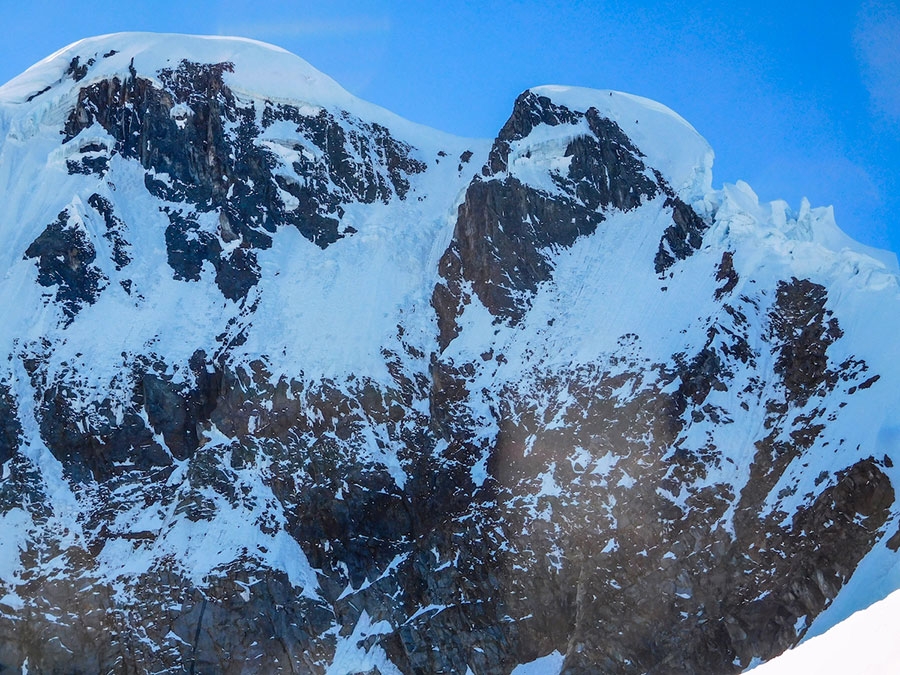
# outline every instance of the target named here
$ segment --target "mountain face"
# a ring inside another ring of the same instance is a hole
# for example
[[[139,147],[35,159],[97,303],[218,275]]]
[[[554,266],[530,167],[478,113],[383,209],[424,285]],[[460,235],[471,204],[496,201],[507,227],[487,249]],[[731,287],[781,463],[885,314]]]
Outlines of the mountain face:
[[[688,123],[659,104],[618,92],[542,86],[522,93],[495,140],[463,140],[415,125],[353,97],[295,56],[252,41],[124,33],[75,43],[0,87],[0,466],[0,668],[41,673],[511,673],[517,668],[568,673],[733,673],[775,656],[824,623],[840,621],[896,578],[900,535],[895,487],[900,456],[900,294],[896,264],[844,237],[827,209],[760,203],[746,183],[712,189],[712,150]]]

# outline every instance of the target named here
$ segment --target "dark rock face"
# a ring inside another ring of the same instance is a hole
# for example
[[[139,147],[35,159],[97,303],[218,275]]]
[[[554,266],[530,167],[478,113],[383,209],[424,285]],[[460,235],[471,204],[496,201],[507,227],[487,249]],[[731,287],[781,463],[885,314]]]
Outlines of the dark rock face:
[[[732,536],[721,519],[738,498],[727,484],[704,485],[704,479],[721,461],[715,447],[693,447],[680,440],[695,414],[728,415],[710,403],[711,393],[731,386],[730,365],[740,361],[739,336],[723,343],[724,331],[673,369],[660,366],[660,380],[647,382],[639,366],[619,374],[592,369],[540,374],[497,393],[497,435],[479,440],[467,385],[470,368],[434,362],[431,381],[399,375],[394,390],[364,383],[350,390],[283,380],[272,386],[263,371],[229,371],[196,354],[189,364],[193,385],[176,385],[152,369],[132,371],[132,408],[118,424],[107,411],[108,426],[82,428],[65,405],[78,397],[56,385],[47,390],[40,408],[42,436],[75,480],[141,493],[149,508],[168,508],[201,525],[217,516],[222,503],[240,504],[246,497],[248,471],[261,472],[285,520],[257,523],[264,532],[284,531],[299,543],[317,574],[320,600],[307,599],[279,573],[261,570],[251,557],[218,570],[201,593],[177,573],[160,568],[132,581],[142,611],[125,613],[104,581],[90,586],[38,576],[17,588],[28,609],[16,613],[32,632],[22,636],[5,615],[0,624],[0,659],[48,671],[121,666],[123,672],[198,670],[232,672],[257,659],[276,672],[322,672],[335,650],[334,624],[346,637],[365,611],[372,621],[386,621],[391,631],[369,637],[366,649],[380,648],[402,672],[504,671],[556,649],[566,652],[565,672],[737,672],[755,657],[769,657],[797,641],[797,619],[814,616],[830,602],[879,535],[895,495],[877,461],[863,459],[815,492],[786,524],[777,512],[766,516],[760,501],[742,493]],[[109,503],[99,502],[86,517],[89,551],[100,552],[111,540],[129,540],[137,554],[165,532],[116,530]],[[368,455],[366,438],[373,430],[396,452],[410,480],[401,487]],[[176,461],[187,461],[186,483],[170,485],[171,461],[151,434],[161,435]],[[81,548],[62,551],[68,568],[89,573],[96,563]],[[200,450],[200,439],[214,426],[231,439],[224,447]],[[471,481],[471,468],[487,452],[487,480],[478,487]],[[66,606],[73,621],[48,622],[51,607]],[[566,406],[571,410],[554,429],[545,424]],[[430,400],[432,414],[424,418],[415,401]],[[39,637],[57,635],[63,650]],[[87,650],[85,635],[103,635]],[[636,394],[618,396],[630,383]]]
[[[125,238],[126,228],[124,222],[115,215],[113,206],[107,199],[95,193],[89,197],[88,202],[91,207],[101,215],[106,227],[103,237],[109,241],[113,247],[112,254],[116,270],[120,271],[133,260],[129,251],[130,245]]]
[[[777,291],[775,308],[771,315],[772,335],[780,344],[774,369],[783,377],[788,400],[803,405],[820,390],[833,389],[841,371],[846,372],[852,364],[841,364],[840,369],[829,369],[826,353],[829,346],[842,336],[842,332],[831,312],[825,308],[827,293],[825,287],[808,281],[794,278],[789,282],[780,282]],[[797,326],[801,327],[798,335]]]
[[[160,673],[324,673],[339,656],[365,672],[508,674],[517,665],[559,650],[565,673],[735,673],[796,643],[890,527],[895,500],[887,454],[828,435],[850,397],[865,397],[880,379],[860,356],[835,358],[844,336],[824,285],[798,277],[752,288],[736,251],[698,255],[707,225],[670,187],[618,125],[595,110],[574,111],[529,91],[518,98],[479,175],[467,185],[431,299],[438,331],[416,341],[402,324],[380,350],[387,375],[308,376],[300,355],[294,373],[274,372],[266,357],[240,353],[260,304],[254,290],[264,272],[261,254],[289,224],[321,250],[354,233],[344,222],[349,208],[411,199],[425,166],[411,145],[350,114],[240,98],[226,84],[233,65],[183,62],[149,80],[136,72],[84,86],[64,128],[64,144],[77,144],[93,123],[104,127],[115,143],[72,145],[71,180],[91,181],[84,215],[77,202],[31,243],[25,254],[69,321],[50,336],[19,337],[0,375],[0,518],[11,527],[21,562],[13,578],[0,578],[0,671]],[[540,285],[553,280],[555,255],[603,228],[616,213],[653,208],[648,273],[675,276],[678,264],[698,265],[706,280],[698,341],[651,360],[633,332],[596,360],[551,365],[532,355],[542,337],[529,336],[521,364],[489,337],[473,351],[451,349],[475,300],[488,309],[490,329],[521,332]],[[112,378],[98,378],[90,358],[68,345],[76,313],[99,298],[113,273],[128,273],[141,262],[126,210],[113,194],[119,160],[137,161],[165,219],[159,233],[174,278],[195,283],[210,269],[231,313],[208,344],[188,344],[177,360],[160,357],[151,335],[141,351],[116,353]],[[539,183],[523,172],[537,127],[568,127],[556,166]],[[65,75],[80,83],[97,61],[74,58]]]
[[[556,246],[569,247],[579,235],[591,234],[603,219],[602,214],[572,201],[555,199],[523,184],[513,177],[503,181],[474,181],[468,188],[465,201],[459,210],[454,245],[445,255],[450,258],[456,257],[463,279],[470,282],[475,293],[492,314],[513,320],[520,319],[528,307],[519,301],[520,294],[533,294],[537,289],[538,283],[550,279],[552,268],[544,250]],[[442,268],[454,265],[451,260],[442,261]]]
[[[236,564],[234,571],[201,591],[191,587],[189,580],[160,568],[136,580],[136,587],[145,593],[136,598],[144,612],[138,634],[127,609],[117,606],[113,589],[94,583],[86,593],[85,586],[66,579],[28,583],[28,588],[35,596],[35,604],[27,606],[12,622],[8,616],[0,616],[0,635],[8,636],[20,630],[16,643],[0,642],[0,663],[21,663],[25,660],[40,672],[100,672],[110,668],[130,675],[149,672],[148,664],[165,672],[226,673],[259,672],[299,673],[322,672],[335,638],[313,643],[309,636],[322,634],[331,624],[333,615],[322,606],[299,596],[284,575],[270,572],[248,576],[244,570],[254,563],[247,559]],[[80,619],[76,625],[55,621],[44,611],[62,607]],[[68,564],[75,567],[79,561],[68,559]]]
[[[726,282],[716,290],[714,296],[716,300],[720,300],[725,296],[731,293],[737,285],[739,278],[734,268],[733,255],[732,251],[724,251],[722,258],[716,273],[716,280]]]
[[[111,155],[138,160],[147,171],[145,181],[149,193],[167,202],[184,204],[184,208],[164,207],[171,223],[166,233],[169,262],[177,279],[197,280],[205,260],[216,270],[216,282],[224,296],[232,300],[243,298],[259,279],[255,250],[270,248],[274,231],[288,224],[323,249],[349,232],[339,229],[344,205],[355,202],[369,203],[405,197],[410,188],[409,176],[425,171],[426,165],[411,156],[414,148],[393,138],[385,127],[358,121],[346,112],[340,121],[324,110],[312,117],[301,114],[296,107],[265,102],[263,111],[236,98],[223,79],[233,68],[232,63],[202,64],[184,61],[157,74],[162,88],[133,71],[127,79],[102,80],[80,90],[77,104],[69,115],[63,132],[65,143],[76,142],[80,133],[97,122],[116,140],[114,149],[90,144],[80,148],[79,160],[68,160],[69,173],[106,173]],[[275,152],[262,135],[276,121],[296,123],[296,133],[319,150],[319,158],[309,158],[302,144],[294,142],[290,148],[298,158],[283,172]],[[219,224],[217,231],[200,230],[199,215],[217,213]],[[85,76],[75,63],[72,71],[76,81]],[[225,253],[225,244],[240,240],[240,246]]]
[[[147,471],[171,465],[171,458],[154,440],[141,417],[140,398],[117,419],[117,412],[110,400],[96,402],[90,407],[86,416],[79,415],[74,408],[78,401],[78,392],[62,383],[45,389],[40,406],[42,412],[40,423],[41,435],[49,450],[61,463],[72,480],[80,482],[96,481],[101,482],[131,470]]]
[[[82,80],[87,74],[90,68],[96,61],[92,58],[88,59],[87,62],[82,64],[79,56],[75,56],[71,61],[65,72],[65,74],[77,82]]]
[[[15,456],[18,449],[21,432],[21,427],[17,415],[17,407],[8,386],[0,381],[0,465],[4,464]]]
[[[102,178],[106,175],[109,167],[109,158],[108,153],[105,147],[95,144],[88,144],[79,152],[77,160],[67,160],[67,169],[70,174],[96,175]]]
[[[194,386],[174,385],[165,378],[151,372],[146,373],[140,378],[144,405],[149,423],[155,432],[162,435],[168,448],[176,459],[181,460],[191,457],[198,447],[202,424],[207,424],[221,385],[221,374],[206,359],[206,354],[198,350],[188,362]]]
[[[442,350],[458,333],[456,318],[468,300],[461,284],[468,281],[474,294],[493,315],[514,323],[522,318],[539,284],[550,279],[552,271],[551,254],[555,249],[570,247],[578,237],[593,233],[611,210],[629,211],[662,193],[668,195],[663,208],[671,209],[673,223],[664,231],[655,262],[657,273],[661,273],[699,248],[707,224],[673,192],[659,172],[644,164],[643,155],[615,122],[602,116],[595,107],[583,112],[572,111],[528,90],[517,98],[512,114],[495,141],[482,172],[484,178],[475,177],[459,210],[453,241],[439,264],[443,282],[436,287],[432,302],[438,314]],[[524,184],[513,175],[507,176],[513,142],[522,141],[538,126],[576,125],[584,121],[589,132],[580,134],[568,143],[564,156],[570,159],[566,173],[552,172],[548,175],[560,193],[552,193]]]
[[[526,91],[519,95],[514,104],[512,114],[500,131],[493,145],[486,165],[482,170],[483,175],[487,176],[504,172],[507,170],[511,142],[526,138],[537,125],[544,124],[555,126],[562,124],[574,124],[580,119],[580,115],[554,103],[548,98]]]
[[[707,226],[691,207],[676,196],[671,196],[666,199],[665,207],[671,209],[673,223],[666,229],[660,242],[660,246],[654,261],[657,274],[662,274],[670,268],[676,261],[688,258],[695,250],[699,249],[702,243],[702,236]]]
[[[404,200],[410,187],[407,177],[425,171],[427,167],[424,163],[411,157],[412,147],[393,138],[383,125],[355,122],[347,129],[330,113],[323,109],[315,116],[303,115],[296,107],[280,104],[265,108],[261,125],[266,128],[277,121],[288,121],[297,125],[297,131],[322,153],[320,160],[301,154],[293,165],[297,175],[306,179],[303,185],[283,180],[282,188],[289,191],[303,203],[317,203],[324,195],[328,201],[318,206],[328,212],[340,214],[340,204],[355,201],[370,203],[377,201],[387,203],[394,194]],[[344,123],[351,121],[350,115],[344,114]],[[330,192],[329,183],[338,189]]]
[[[642,154],[622,131],[616,123],[600,116],[595,108],[589,108],[584,116],[593,135],[582,136],[570,142],[564,156],[572,158],[566,178],[558,178],[558,183],[573,195],[589,209],[612,208],[622,211],[627,211],[638,207],[642,202],[653,198],[660,189],[656,182],[647,176]]]
[[[739,496],[728,483],[708,483],[708,476],[722,468],[723,458],[716,444],[696,445],[684,439],[690,425],[708,419],[727,425],[732,414],[716,405],[713,393],[731,391],[738,367],[755,364],[759,354],[748,353],[746,329],[739,310],[732,308],[729,321],[710,331],[709,342],[693,356],[678,356],[673,367],[657,364],[616,374],[591,369],[535,374],[496,398],[498,431],[489,449],[490,484],[475,492],[487,510],[473,506],[465,518],[478,524],[469,541],[501,541],[503,546],[476,554],[492,572],[490,603],[481,607],[515,619],[496,644],[509,645],[526,659],[555,648],[566,652],[564,672],[672,673],[677,672],[739,672],[755,657],[770,658],[794,643],[810,621],[828,605],[881,533],[896,495],[878,463],[866,458],[831,478],[831,485],[805,495],[793,519],[784,522],[785,511],[768,512],[752,493],[769,495],[777,481],[758,475]],[[442,364],[435,408],[444,411],[440,427],[453,437],[473,423],[467,416],[465,366],[450,371]],[[765,426],[782,425],[773,435],[789,430],[798,443],[793,456],[809,447],[810,422],[794,415],[776,414]],[[809,529],[827,521],[841,524],[811,537]],[[735,506],[734,533],[730,533],[722,518]],[[659,380],[646,380],[644,372],[659,371]],[[615,395],[622,390],[635,392],[625,399]],[[469,456],[478,456],[479,447],[469,448]],[[640,619],[622,621],[623,614]],[[550,477],[554,490],[545,490]]]
[[[94,264],[96,251],[81,223],[72,220],[68,211],[63,211],[25,251],[26,259],[36,259],[38,268],[38,283],[46,287],[56,287],[55,300],[62,308],[68,320],[72,319],[85,304],[93,304],[108,280]]]
[[[689,205],[685,203],[671,188],[660,173],[654,169],[653,173],[662,191],[667,197],[663,207],[671,210],[672,218],[672,224],[666,228],[660,241],[659,248],[654,260],[656,274],[662,275],[678,261],[686,259],[701,247],[703,235],[708,226]]]

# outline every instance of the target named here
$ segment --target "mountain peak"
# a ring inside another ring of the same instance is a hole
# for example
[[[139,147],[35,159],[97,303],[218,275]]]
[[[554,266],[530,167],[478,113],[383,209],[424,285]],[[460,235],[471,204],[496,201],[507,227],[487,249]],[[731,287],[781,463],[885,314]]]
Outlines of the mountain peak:
[[[689,122],[665,105],[647,98],[618,91],[555,85],[545,85],[529,89],[536,95],[545,97],[573,111],[584,111],[595,108],[600,116],[615,122],[644,155],[648,165],[658,169],[677,193],[688,200],[711,190],[714,153],[708,143]]]
[[[236,93],[265,98],[298,100],[325,107],[351,107],[362,103],[330,78],[299,57],[277,46],[246,38],[138,32],[123,32],[82,39],[67,46],[36,64],[0,88],[0,102],[19,103],[37,100],[48,88],[66,90],[81,87],[101,79],[117,76],[125,77],[131,72],[153,77],[159,70],[176,68],[181,61],[209,64],[228,63],[233,64],[226,77],[228,86]]]

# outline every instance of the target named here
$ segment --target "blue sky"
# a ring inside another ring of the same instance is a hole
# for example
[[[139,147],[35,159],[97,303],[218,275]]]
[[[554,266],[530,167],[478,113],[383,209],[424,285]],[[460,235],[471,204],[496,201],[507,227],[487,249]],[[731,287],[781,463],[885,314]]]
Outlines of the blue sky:
[[[804,195],[816,206],[834,204],[838,224],[850,235],[867,244],[900,252],[900,8],[898,0],[854,2],[759,1],[751,3],[599,0],[595,1],[441,2],[241,2],[222,0],[135,2],[85,0],[75,3],[39,0],[28,3],[0,0],[0,20],[7,29],[0,45],[0,81],[6,81],[45,56],[80,37],[127,30],[241,35],[271,42],[300,55],[355,94],[411,119],[458,135],[493,137],[508,115],[515,96],[529,86],[552,83],[618,89],[655,99],[677,110],[707,138],[715,150],[714,186],[745,179],[764,200],[785,199],[795,210]]]

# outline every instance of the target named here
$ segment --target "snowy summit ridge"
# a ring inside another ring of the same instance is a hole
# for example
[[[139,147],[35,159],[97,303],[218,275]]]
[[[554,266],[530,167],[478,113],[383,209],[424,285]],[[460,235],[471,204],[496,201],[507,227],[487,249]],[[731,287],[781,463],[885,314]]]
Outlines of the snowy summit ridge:
[[[277,94],[299,100],[309,99],[311,103],[330,106],[359,102],[333,80],[314,68],[301,58],[276,46],[247,38],[146,33],[118,33],[79,40],[49,56],[0,88],[4,99],[11,102],[23,103],[43,89],[57,85],[56,94],[66,94],[83,80],[72,80],[68,86],[61,86],[73,61],[85,68],[85,84],[113,76],[126,77],[131,68],[140,73],[152,73],[174,65],[184,59],[207,63],[238,62],[239,67],[227,76],[232,90],[248,95],[273,96]]]
[[[353,96],[297,56],[252,40],[127,33],[82,40],[45,59],[0,88],[0,348],[0,594],[0,669],[148,672],[513,672],[539,668],[569,673],[741,672],[899,588],[900,511],[894,495],[900,456],[897,260],[854,243],[836,227],[831,209],[761,202],[745,182],[712,189],[712,149],[688,122],[661,104],[620,92],[543,85],[521,93],[495,139],[456,138],[407,121]]]

